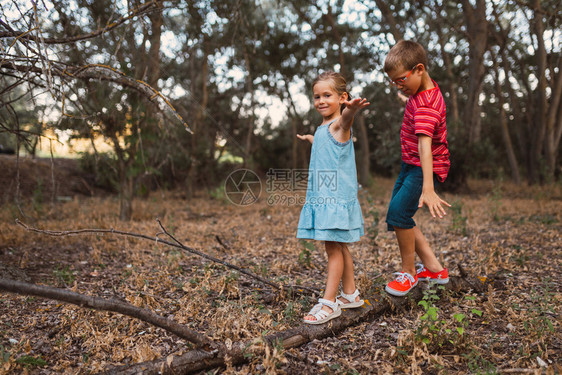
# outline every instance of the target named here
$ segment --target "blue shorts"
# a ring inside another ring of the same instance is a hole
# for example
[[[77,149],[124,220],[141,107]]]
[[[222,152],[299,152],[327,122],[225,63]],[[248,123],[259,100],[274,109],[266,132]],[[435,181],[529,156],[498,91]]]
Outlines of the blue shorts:
[[[413,218],[418,209],[419,200],[421,196],[423,184],[423,175],[422,168],[418,166],[407,164],[402,161],[401,170],[394,187],[386,218],[386,221],[389,231],[393,231],[395,227],[406,229],[413,228],[416,224]]]

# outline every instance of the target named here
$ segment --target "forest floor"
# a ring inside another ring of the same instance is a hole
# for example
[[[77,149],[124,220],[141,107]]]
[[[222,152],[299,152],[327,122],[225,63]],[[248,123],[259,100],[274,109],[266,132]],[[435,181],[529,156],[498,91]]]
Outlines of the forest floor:
[[[116,298],[152,310],[221,342],[246,340],[297,326],[318,296],[291,298],[282,295],[267,303],[260,297],[270,289],[228,268],[161,243],[106,234],[54,237],[31,233],[15,223],[16,217],[30,226],[52,230],[68,230],[84,228],[110,228],[153,236],[160,232],[156,218],[184,244],[280,283],[324,287],[326,259],[321,243],[299,241],[294,237],[301,206],[269,202],[265,193],[254,205],[234,206],[219,190],[187,199],[181,191],[153,192],[147,198],[135,200],[132,222],[118,221],[118,200],[114,195],[100,196],[71,195],[67,200],[35,199],[33,194],[19,205],[5,200],[0,209],[0,277],[59,287],[94,296]],[[444,220],[432,219],[425,208],[415,218],[451,275],[459,276],[458,264],[479,278],[496,277],[485,293],[439,293],[424,306],[412,303],[409,307],[351,327],[337,335],[288,350],[276,350],[249,359],[249,363],[216,371],[224,374],[287,373],[366,374],[560,373],[562,369],[561,301],[562,231],[562,190],[560,185],[521,187],[498,181],[470,181],[468,193],[441,195],[453,205]],[[152,325],[114,313],[102,312],[40,298],[0,293],[0,373],[56,374],[61,373],[98,373],[116,365],[147,361],[188,350],[190,343]],[[350,247],[354,258],[358,288],[366,299],[383,288],[401,264],[394,234],[385,230],[384,218],[393,180],[375,177],[373,186],[360,192],[367,235]]]

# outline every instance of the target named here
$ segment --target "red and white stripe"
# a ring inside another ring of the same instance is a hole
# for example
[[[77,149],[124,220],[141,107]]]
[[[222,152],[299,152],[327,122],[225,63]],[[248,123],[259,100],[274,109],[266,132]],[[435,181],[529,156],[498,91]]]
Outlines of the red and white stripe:
[[[450,167],[449,153],[447,140],[446,117],[446,108],[444,100],[440,90],[434,81],[435,87],[410,96],[406,105],[401,132],[401,145],[402,159],[405,163],[414,165],[421,166],[418,148],[418,135],[421,134],[432,137],[433,171],[442,183],[446,178]]]

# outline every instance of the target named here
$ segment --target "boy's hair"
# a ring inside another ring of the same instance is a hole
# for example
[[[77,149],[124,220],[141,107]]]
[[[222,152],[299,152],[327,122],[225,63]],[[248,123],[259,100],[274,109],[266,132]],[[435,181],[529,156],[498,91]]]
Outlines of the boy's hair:
[[[406,40],[401,40],[391,48],[385,59],[384,68],[385,74],[401,68],[406,70],[411,69],[418,64],[422,63],[427,70],[427,56],[424,48],[417,42]]]
[[[330,81],[332,88],[338,95],[342,95],[343,93],[347,93],[347,99],[350,100],[352,95],[347,91],[347,84],[345,78],[339,73],[332,71],[325,71],[317,76],[312,83],[312,89],[318,82],[325,81]],[[340,113],[345,108],[345,104],[342,104],[340,109]]]

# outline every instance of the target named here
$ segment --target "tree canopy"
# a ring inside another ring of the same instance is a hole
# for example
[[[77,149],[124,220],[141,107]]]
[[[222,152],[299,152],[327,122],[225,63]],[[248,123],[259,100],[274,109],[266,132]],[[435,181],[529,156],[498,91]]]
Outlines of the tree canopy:
[[[295,133],[313,132],[320,119],[312,110],[310,82],[323,70],[334,70],[345,74],[352,94],[367,97],[372,104],[354,124],[361,183],[368,184],[370,174],[393,174],[399,166],[399,131],[404,105],[384,76],[381,66],[390,47],[399,39],[415,39],[427,48],[430,74],[441,87],[448,109],[448,126],[452,160],[449,188],[461,187],[469,176],[492,178],[508,176],[516,182],[541,183],[560,179],[560,141],[562,134],[561,14],[556,0],[399,1],[285,0],[114,1],[46,0],[41,2],[8,0],[0,4],[0,40],[2,51],[0,63],[0,145],[34,152],[38,137],[67,136],[85,139],[105,139],[114,151],[105,156],[108,163],[99,163],[103,155],[94,148],[87,164],[121,193],[121,218],[131,217],[130,198],[156,186],[184,185],[190,194],[198,187],[213,188],[235,163],[263,172],[271,168],[306,168],[308,155],[306,144],[297,142]]]

